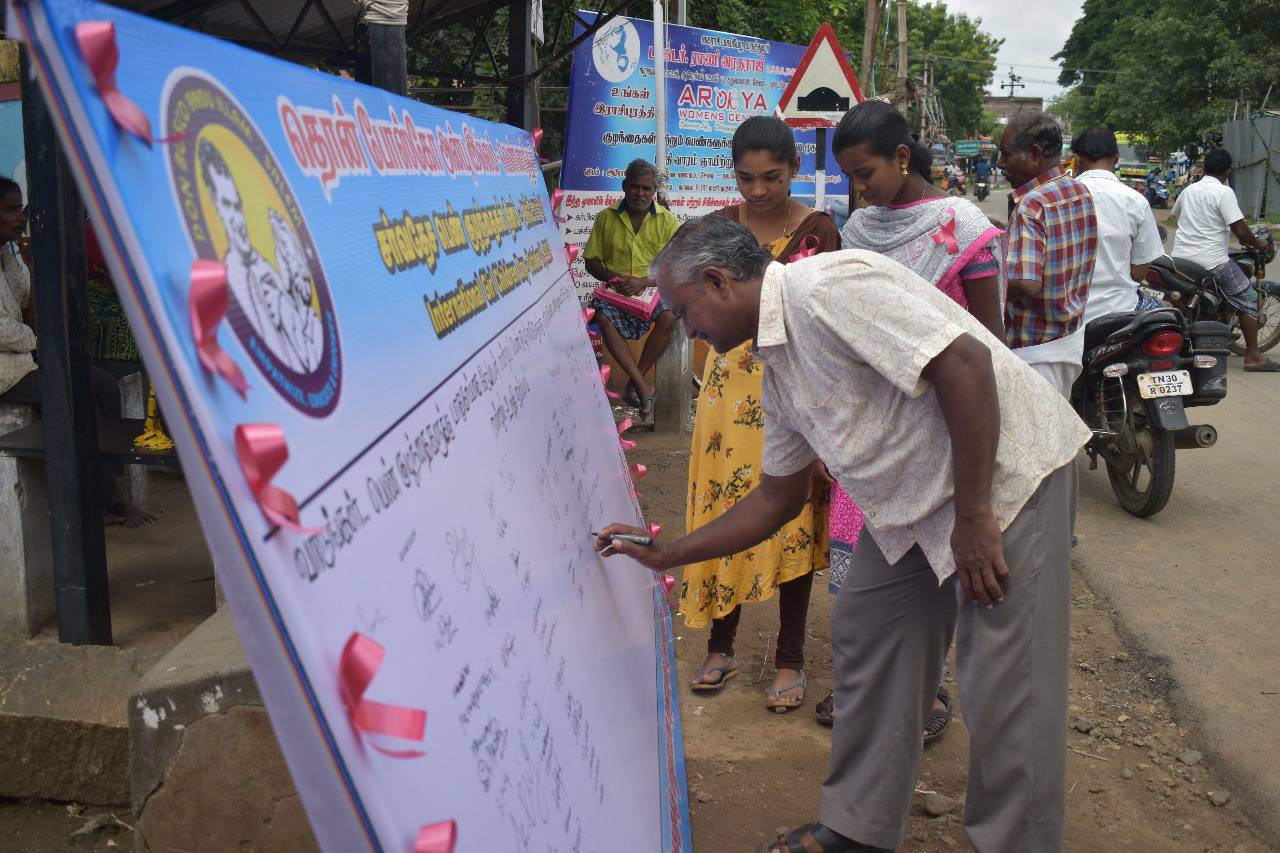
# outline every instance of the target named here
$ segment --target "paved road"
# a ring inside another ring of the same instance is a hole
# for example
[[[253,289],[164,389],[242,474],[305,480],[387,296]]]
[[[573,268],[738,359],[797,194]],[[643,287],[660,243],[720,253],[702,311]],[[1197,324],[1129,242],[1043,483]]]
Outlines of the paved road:
[[[1280,516],[1280,449],[1274,445],[1280,428],[1280,375],[1244,373],[1240,357],[1230,358],[1228,398],[1217,406],[1189,410],[1192,423],[1211,423],[1219,429],[1219,444],[1210,450],[1178,451],[1175,489],[1168,507],[1152,519],[1131,518],[1116,502],[1103,469],[1082,472],[1076,556],[1092,588],[1114,605],[1122,633],[1168,677],[1180,725],[1190,727],[1197,742],[1273,839],[1280,839]],[[988,215],[1004,218],[1006,192],[997,192],[981,206]]]

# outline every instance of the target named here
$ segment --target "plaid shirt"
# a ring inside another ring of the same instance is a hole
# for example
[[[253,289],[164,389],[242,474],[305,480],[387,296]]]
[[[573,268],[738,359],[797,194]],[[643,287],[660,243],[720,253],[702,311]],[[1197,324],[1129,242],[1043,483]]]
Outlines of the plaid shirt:
[[[1093,201],[1087,188],[1058,167],[1026,183],[1011,194],[1013,208],[1009,232],[1006,274],[1009,280],[1041,281],[1043,289],[1037,296],[1007,303],[1006,323],[1009,346],[1014,349],[1048,342],[1076,331],[1081,322],[1095,260],[1097,227]]]

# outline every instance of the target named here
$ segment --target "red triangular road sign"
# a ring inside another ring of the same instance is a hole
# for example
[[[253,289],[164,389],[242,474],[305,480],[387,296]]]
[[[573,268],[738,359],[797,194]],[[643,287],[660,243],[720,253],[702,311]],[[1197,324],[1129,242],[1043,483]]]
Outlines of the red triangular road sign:
[[[792,128],[834,127],[847,109],[864,100],[859,83],[850,66],[830,24],[822,23],[780,99],[776,113]]]

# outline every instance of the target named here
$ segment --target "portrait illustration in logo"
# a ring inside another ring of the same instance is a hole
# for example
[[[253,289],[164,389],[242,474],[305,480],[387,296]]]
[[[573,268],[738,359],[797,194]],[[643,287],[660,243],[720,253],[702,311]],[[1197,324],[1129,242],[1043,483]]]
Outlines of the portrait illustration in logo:
[[[620,83],[628,79],[639,65],[641,51],[639,34],[632,22],[628,20],[615,20],[606,25],[596,33],[592,43],[592,53],[595,68],[602,78],[611,83]]]
[[[229,291],[228,322],[258,371],[279,394],[304,413],[317,417],[329,414],[337,404],[341,383],[341,353],[335,314],[323,266],[300,207],[278,163],[256,126],[231,95],[205,74],[183,69],[174,73],[166,87],[163,113],[169,134],[182,134],[181,141],[165,147],[171,182],[182,219],[198,258],[225,263]]]

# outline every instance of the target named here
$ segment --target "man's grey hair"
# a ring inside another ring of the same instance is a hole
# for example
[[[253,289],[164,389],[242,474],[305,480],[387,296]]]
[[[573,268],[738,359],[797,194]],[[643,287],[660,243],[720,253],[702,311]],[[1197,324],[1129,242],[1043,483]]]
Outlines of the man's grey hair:
[[[1008,126],[1012,131],[1014,143],[1019,150],[1027,150],[1034,144],[1039,144],[1046,158],[1060,157],[1063,148],[1061,127],[1053,116],[1037,110],[1030,110],[1017,113],[1009,119]]]
[[[625,170],[624,181],[631,181],[647,175],[653,177],[656,185],[659,181],[657,168],[654,164],[642,158],[637,158],[629,163]]]
[[[682,224],[651,264],[650,273],[660,284],[676,288],[701,284],[704,271],[711,267],[727,268],[740,280],[751,281],[760,278],[765,268],[772,259],[770,251],[759,244],[755,237],[745,226],[719,215],[711,215],[688,220]]]

